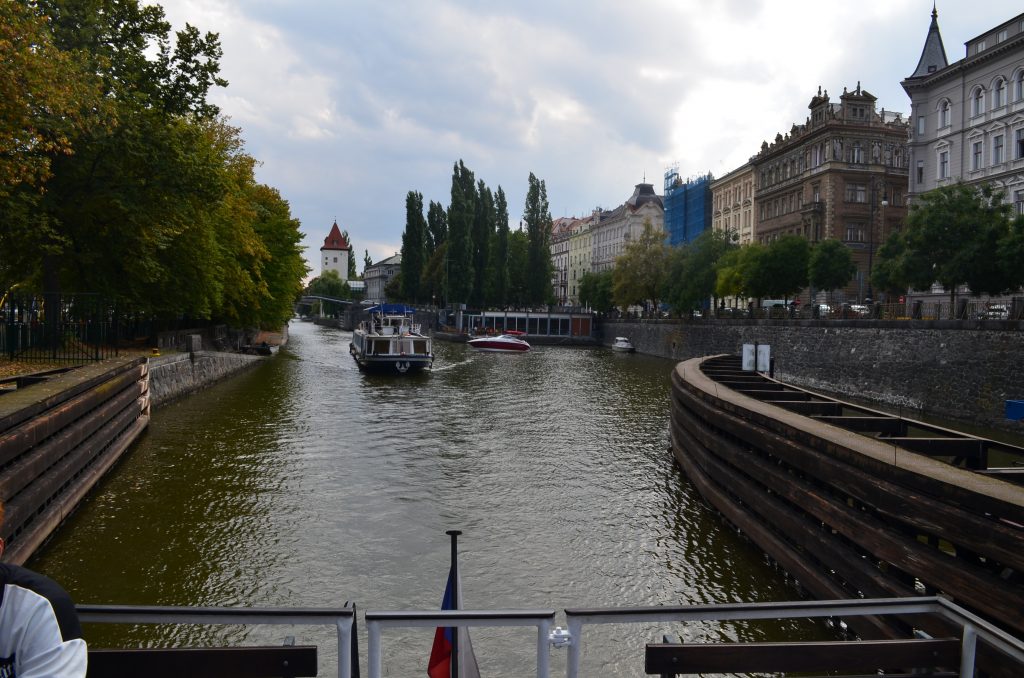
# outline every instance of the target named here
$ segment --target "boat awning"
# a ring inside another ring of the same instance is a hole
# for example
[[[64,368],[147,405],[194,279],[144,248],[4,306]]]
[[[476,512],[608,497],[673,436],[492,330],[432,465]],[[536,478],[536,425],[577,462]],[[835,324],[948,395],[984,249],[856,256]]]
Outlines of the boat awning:
[[[390,315],[406,315],[414,313],[415,309],[412,307],[402,304],[380,304],[365,309],[369,313],[380,313]]]

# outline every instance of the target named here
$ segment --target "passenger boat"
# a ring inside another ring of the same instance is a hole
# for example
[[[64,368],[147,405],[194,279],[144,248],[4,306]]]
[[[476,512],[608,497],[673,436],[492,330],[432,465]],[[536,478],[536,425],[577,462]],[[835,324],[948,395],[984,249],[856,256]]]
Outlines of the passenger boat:
[[[350,353],[361,370],[371,370],[403,374],[431,368],[433,363],[432,340],[421,332],[421,326],[413,322],[413,309],[402,304],[381,304],[367,309],[369,316],[353,332],[350,348]]]
[[[634,347],[628,337],[616,337],[611,347],[613,351],[622,352],[634,352]]]
[[[495,336],[482,336],[469,340],[468,343],[472,348],[483,351],[498,352],[525,352],[530,350],[530,344],[523,337],[526,333],[519,331],[509,330],[502,334]]]

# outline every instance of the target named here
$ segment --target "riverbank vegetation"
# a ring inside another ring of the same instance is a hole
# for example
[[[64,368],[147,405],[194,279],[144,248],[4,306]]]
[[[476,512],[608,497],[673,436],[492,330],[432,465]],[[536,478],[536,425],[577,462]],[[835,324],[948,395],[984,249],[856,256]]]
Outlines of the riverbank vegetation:
[[[423,195],[410,190],[406,199],[406,224],[402,239],[402,269],[386,290],[387,298],[410,302],[467,303],[475,307],[535,306],[554,302],[551,282],[552,266],[550,254],[552,223],[544,181],[530,173],[521,227],[514,231],[510,229],[507,199],[501,185],[493,191],[460,160],[453,167],[450,200],[447,208],[431,200],[424,216]]]
[[[612,271],[584,274],[580,287],[581,302],[603,313],[616,307],[645,306],[656,309],[663,301],[677,314],[686,314],[722,299],[790,299],[807,289],[827,292],[845,287],[857,272],[848,245],[838,240],[825,239],[813,244],[798,235],[783,236],[768,244],[754,243],[738,245],[727,232],[705,231],[692,242],[673,249],[648,229],[642,237],[629,244]],[[1003,195],[987,186],[980,188],[955,183],[924,194],[911,208],[905,228],[893,233],[877,253],[870,280],[877,291],[897,296],[911,289],[927,289],[937,282],[949,291],[952,303],[961,285],[974,295],[1002,295],[1024,286],[1024,215],[1014,213],[1013,205],[1003,201]]]
[[[0,224],[0,292],[17,285],[20,293],[95,293],[120,307],[157,318],[211,319],[239,326],[275,326],[290,316],[306,270],[300,246],[299,224],[278,191],[255,180],[256,160],[245,151],[241,130],[231,124],[208,99],[212,89],[229,85],[218,74],[222,52],[218,36],[189,26],[173,33],[159,6],[143,6],[136,0],[0,2]]]

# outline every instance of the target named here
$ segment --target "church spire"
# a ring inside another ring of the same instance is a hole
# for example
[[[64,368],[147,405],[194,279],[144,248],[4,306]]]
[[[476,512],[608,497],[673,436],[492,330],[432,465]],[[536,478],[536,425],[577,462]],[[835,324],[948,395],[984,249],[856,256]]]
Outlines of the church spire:
[[[933,8],[929,30],[919,62],[915,71],[908,79],[924,77],[943,69],[948,66],[948,62],[938,25],[936,5],[933,1]]]

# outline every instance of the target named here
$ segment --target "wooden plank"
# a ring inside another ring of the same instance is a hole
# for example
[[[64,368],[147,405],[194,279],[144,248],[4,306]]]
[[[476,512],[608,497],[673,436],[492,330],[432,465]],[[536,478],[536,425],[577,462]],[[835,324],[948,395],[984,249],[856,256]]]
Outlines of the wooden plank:
[[[900,435],[905,433],[906,425],[905,421],[895,417],[855,416],[818,416],[813,418],[821,422],[856,432],[863,432],[880,433]]]
[[[892,444],[917,453],[932,456],[941,456],[962,457],[970,459],[979,459],[983,456],[986,446],[984,440],[973,438],[899,437],[885,438],[886,444]]]
[[[827,402],[814,402],[790,401],[773,403],[783,408],[806,416],[821,415],[840,415],[842,411],[842,406],[837,403]]]
[[[676,388],[673,392],[673,417],[679,411],[692,409],[697,417],[738,438],[751,447],[763,450],[803,473],[813,477],[867,505],[873,506],[890,520],[909,525],[922,532],[934,534],[954,544],[962,544],[1017,570],[1024,571],[1024,530],[1014,528],[957,502],[952,504],[896,481],[901,479],[891,469],[884,475],[874,473],[872,469],[849,463],[852,459],[833,451],[828,452],[802,444],[794,434],[781,435],[775,431],[763,429],[750,420],[717,408],[684,389]]]
[[[645,655],[645,670],[646,674],[679,673],[736,673],[759,672],[849,671],[949,667],[958,667],[960,659],[960,641],[954,638],[930,639],[778,643],[660,644],[647,644]]]
[[[247,678],[293,678],[317,675],[317,646],[280,646],[270,647],[172,648],[168,649],[141,648],[137,649],[89,649],[87,678],[135,678],[139,676],[150,678]]]
[[[749,389],[741,392],[745,395],[767,402],[810,401],[811,397],[809,394],[795,391],[786,391]]]

